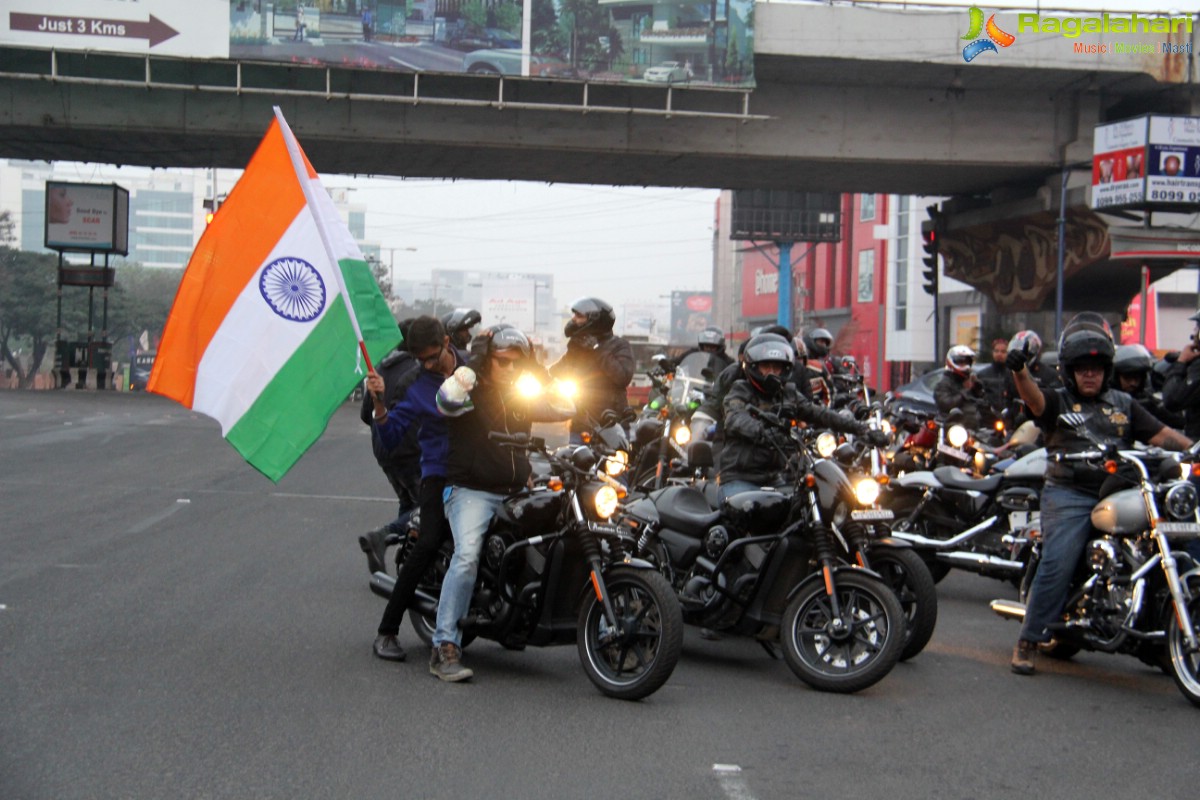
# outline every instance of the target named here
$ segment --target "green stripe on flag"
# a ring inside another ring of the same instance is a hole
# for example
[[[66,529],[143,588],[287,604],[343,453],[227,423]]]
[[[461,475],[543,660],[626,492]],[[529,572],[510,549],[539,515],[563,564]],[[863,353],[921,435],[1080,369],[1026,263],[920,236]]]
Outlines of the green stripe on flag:
[[[397,324],[367,263],[361,260],[344,259],[339,262],[351,302],[373,364],[378,363],[400,340]]]
[[[230,429],[226,439],[249,463],[273,481],[278,481],[325,430],[332,415],[366,374],[344,300],[338,296],[307,338],[264,389],[243,417]],[[400,339],[399,331],[377,287],[373,289],[377,302],[372,300],[360,286],[356,305],[367,346],[373,362],[385,355]]]

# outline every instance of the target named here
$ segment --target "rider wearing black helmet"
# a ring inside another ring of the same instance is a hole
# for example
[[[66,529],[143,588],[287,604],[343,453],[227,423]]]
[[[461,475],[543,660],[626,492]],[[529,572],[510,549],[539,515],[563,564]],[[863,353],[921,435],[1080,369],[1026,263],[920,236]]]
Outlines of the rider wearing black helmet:
[[[1077,315],[1063,330],[1058,343],[1059,369],[1063,387],[1042,391],[1025,368],[1031,349],[1023,344],[1020,349],[1010,348],[1007,359],[1018,392],[1044,434],[1050,456],[1093,450],[1095,441],[1130,446],[1136,441],[1179,449],[1187,448],[1191,441],[1162,424],[1126,393],[1107,388],[1113,369],[1115,350],[1109,324],[1097,314],[1087,311]],[[1024,622],[1010,663],[1014,673],[1032,675],[1037,646],[1052,639],[1047,627],[1061,616],[1071,580],[1091,530],[1091,513],[1108,473],[1083,464],[1049,461],[1041,497],[1042,557],[1029,594]],[[1083,418],[1079,426],[1063,424],[1060,415],[1070,412]]]
[[[579,442],[581,433],[592,430],[608,409],[622,415],[628,407],[626,390],[633,377],[635,362],[632,348],[625,339],[613,334],[615,315],[610,304],[597,298],[587,297],[576,301],[571,305],[572,317],[565,327],[564,333],[568,340],[566,354],[549,369],[552,376],[575,381],[578,387],[577,414],[572,418],[570,428],[573,441]]]
[[[707,369],[711,372],[711,376],[707,379],[711,382],[727,367],[734,362],[726,351],[725,335],[721,328],[714,326],[709,326],[699,333],[696,347],[690,349],[684,353],[677,359],[677,363],[681,363],[691,355],[698,353],[707,353],[709,357]]]
[[[792,370],[794,352],[791,343],[783,336],[767,333],[750,339],[743,353],[742,366],[743,377],[734,383],[723,401],[724,426],[726,441],[717,463],[722,498],[757,487],[780,484],[780,472],[785,465],[775,447],[765,446],[771,430],[750,411],[752,407],[839,431],[867,437],[874,444],[886,443],[886,437],[880,432],[870,431],[865,424],[807,401],[788,380]]]
[[[801,338],[807,352],[806,369],[811,389],[806,395],[822,405],[828,406],[832,404],[834,395],[833,378],[833,367],[830,356],[834,335],[827,329],[819,327],[807,331]]]
[[[1185,424],[1184,415],[1167,410],[1152,390],[1150,376],[1155,364],[1155,358],[1143,344],[1129,344],[1116,347],[1113,366],[1112,388],[1128,393],[1164,424],[1181,431]]]
[[[472,336],[471,329],[481,322],[481,314],[477,310],[466,308],[456,308],[442,317],[442,321],[454,347],[460,350],[465,350],[471,341]]]
[[[1196,323],[1191,340],[1183,347],[1174,363],[1168,368],[1162,391],[1163,404],[1167,410],[1183,414],[1185,419],[1183,430],[1186,435],[1192,438],[1200,437],[1200,357],[1200,311],[1188,318]]]

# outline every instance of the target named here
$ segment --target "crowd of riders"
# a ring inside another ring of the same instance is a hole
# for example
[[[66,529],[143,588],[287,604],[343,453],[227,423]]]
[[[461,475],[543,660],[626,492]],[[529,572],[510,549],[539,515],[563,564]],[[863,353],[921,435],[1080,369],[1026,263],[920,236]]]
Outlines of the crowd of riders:
[[[615,316],[611,304],[590,296],[572,303],[565,354],[552,365],[539,364],[527,335],[507,323],[484,327],[478,310],[456,309],[440,319],[425,316],[400,322],[404,343],[380,362],[366,382],[361,419],[371,426],[374,455],[399,500],[396,519],[358,538],[372,572],[384,570],[386,547],[410,533],[409,517],[419,509],[417,541],[405,561],[377,630],[372,652],[382,660],[401,661],[407,657],[397,638],[399,624],[422,578],[448,539],[455,547],[443,580],[429,672],[447,682],[463,681],[474,674],[462,662],[460,621],[468,612],[484,534],[496,509],[508,495],[527,485],[532,471],[526,454],[491,442],[489,432],[528,433],[534,422],[570,421],[570,442],[579,443],[608,410],[623,416],[635,364],[630,343],[614,333]],[[1136,442],[1184,450],[1200,432],[1200,311],[1191,341],[1159,361],[1141,344],[1116,345],[1110,326],[1100,315],[1085,311],[1067,323],[1057,343],[1056,364],[1051,364],[1038,334],[1030,329],[991,343],[990,362],[976,366],[976,353],[964,344],[950,347],[933,397],[942,416],[957,408],[969,429],[990,425],[997,419],[1034,422],[1049,454],[1078,452],[1100,441],[1128,446]],[[713,441],[720,497],[777,483],[786,457],[775,429],[762,423],[762,411],[884,445],[886,436],[854,417],[831,409],[840,377],[858,376],[853,358],[834,358],[831,331],[817,327],[795,336],[780,325],[754,329],[733,356],[720,328],[707,327],[680,360],[697,353],[709,356],[703,372],[711,384],[691,421],[692,431]],[[1032,675],[1039,646],[1051,640],[1047,625],[1062,612],[1067,586],[1088,535],[1102,476],[1062,462],[1049,466],[1041,501],[1044,550],[1010,666],[1017,674]],[[518,376],[528,374],[550,387],[562,379],[578,387],[571,396],[549,391],[527,401],[515,390]],[[1065,411],[1082,416],[1084,428],[1063,426],[1058,420]]]

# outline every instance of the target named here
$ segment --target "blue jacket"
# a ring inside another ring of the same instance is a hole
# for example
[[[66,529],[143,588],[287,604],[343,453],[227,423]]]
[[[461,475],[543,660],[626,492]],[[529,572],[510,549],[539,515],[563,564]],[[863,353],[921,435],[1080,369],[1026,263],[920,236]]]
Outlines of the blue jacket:
[[[416,424],[420,426],[419,434],[421,474],[423,478],[446,476],[449,451],[446,417],[439,412],[436,401],[437,392],[445,379],[442,374],[422,369],[420,374],[412,384],[403,398],[390,409],[384,423],[373,423],[373,432],[384,448],[390,449],[399,445],[410,426]],[[461,354],[456,351],[456,366],[462,366],[465,362]]]

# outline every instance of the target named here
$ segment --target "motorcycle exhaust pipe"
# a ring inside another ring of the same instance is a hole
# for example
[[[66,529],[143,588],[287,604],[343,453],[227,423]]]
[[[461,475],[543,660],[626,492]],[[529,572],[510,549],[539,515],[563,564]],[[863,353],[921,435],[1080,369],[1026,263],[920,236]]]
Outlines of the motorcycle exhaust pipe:
[[[418,588],[409,607],[410,613],[416,613],[426,616],[436,616],[438,600],[439,599]],[[385,599],[390,599],[395,587],[396,579],[386,573],[377,571],[370,577],[370,588],[373,593]]]
[[[1023,572],[1024,566],[1021,562],[1002,558],[995,556],[965,551],[957,551],[949,553],[939,552],[935,554],[937,559],[957,567],[974,571],[978,570],[1001,571],[1007,574],[1019,574]]]
[[[993,611],[1003,618],[1019,621],[1024,621],[1026,610],[1024,604],[1017,601],[1001,599],[991,601],[990,606]]]
[[[937,550],[949,550],[954,548],[992,526],[997,520],[997,516],[992,516],[982,522],[949,539],[933,539],[911,532],[893,529],[890,535],[894,537],[910,543],[916,546],[929,548]]]

